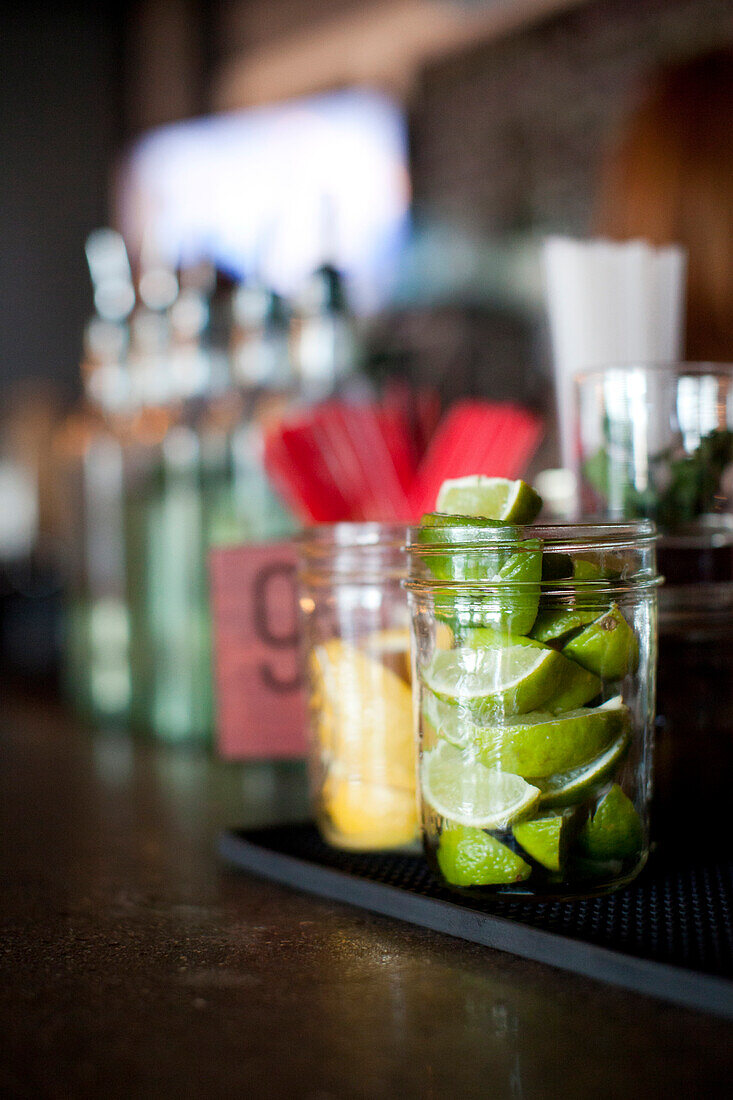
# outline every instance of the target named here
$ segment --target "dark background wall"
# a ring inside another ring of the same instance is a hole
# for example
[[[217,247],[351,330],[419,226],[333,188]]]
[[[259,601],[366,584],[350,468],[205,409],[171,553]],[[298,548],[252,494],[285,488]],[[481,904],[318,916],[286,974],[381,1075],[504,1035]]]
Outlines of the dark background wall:
[[[414,191],[417,204],[462,225],[496,231],[528,226],[583,233],[590,227],[600,153],[625,112],[639,82],[656,65],[692,56],[733,41],[733,3],[729,0],[596,0],[583,6],[429,68],[423,76],[413,113]]]
[[[3,15],[0,39],[0,392],[19,379],[53,378],[68,395],[75,389],[82,328],[91,304],[82,246],[87,232],[107,219],[111,164],[126,140],[141,126],[204,108],[208,82],[227,51],[216,35],[222,10],[236,0],[100,0],[98,4],[26,1]],[[621,117],[639,77],[656,64],[733,41],[732,0],[590,0],[587,4],[425,69],[411,104],[415,199],[418,209],[487,234],[532,226],[583,232],[590,226],[599,153]],[[522,317],[502,314],[469,322],[469,352],[456,340],[455,359],[471,362],[469,387],[501,393],[510,382],[524,392],[534,384],[515,369],[518,362],[538,362],[537,340]],[[262,0],[237,0],[245,14],[243,35],[251,44],[287,28],[275,15],[294,3],[263,7]],[[335,11],[345,0],[319,0],[316,11]],[[416,344],[433,340],[421,317]],[[184,27],[189,37],[174,49],[174,39]],[[304,14],[310,10],[307,0],[297,0]]]
[[[4,4],[0,42],[0,391],[5,392],[10,380],[52,378],[69,392],[77,371],[83,323],[91,305],[82,249],[86,233],[107,219],[109,167],[122,135],[121,98],[121,33],[124,9],[103,4],[30,3]]]

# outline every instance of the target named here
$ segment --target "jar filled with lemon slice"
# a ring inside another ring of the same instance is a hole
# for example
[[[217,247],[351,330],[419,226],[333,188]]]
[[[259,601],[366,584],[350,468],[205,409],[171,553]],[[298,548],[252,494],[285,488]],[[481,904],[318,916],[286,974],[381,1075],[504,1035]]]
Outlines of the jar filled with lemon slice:
[[[406,574],[407,527],[370,523],[343,523],[311,529],[300,540],[299,589],[308,689],[310,737],[309,775],[316,820],[323,839],[338,848],[361,851],[415,848],[419,835],[416,784],[416,752],[413,731],[409,615],[403,584]]]
[[[437,510],[409,532],[409,588],[415,656],[420,798],[426,853],[434,873],[448,887],[477,896],[499,894],[545,897],[584,897],[609,892],[631,880],[642,868],[648,855],[648,804],[651,788],[651,741],[655,704],[657,576],[654,525],[649,522],[553,526],[533,523],[542,502],[527,485],[486,478],[464,478],[442,487]]]

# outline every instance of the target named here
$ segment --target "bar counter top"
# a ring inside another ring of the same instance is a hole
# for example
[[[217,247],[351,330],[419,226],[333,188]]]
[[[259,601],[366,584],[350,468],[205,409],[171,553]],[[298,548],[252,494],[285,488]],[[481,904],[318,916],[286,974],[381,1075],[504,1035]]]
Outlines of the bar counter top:
[[[56,703],[4,694],[0,715],[0,798],[3,917],[0,999],[0,1095],[17,1097],[145,1097],[442,1098],[624,1097],[729,1096],[733,1065],[732,1024],[338,904],[319,900],[226,869],[213,854],[218,829],[245,823],[239,769],[199,754],[82,730]]]

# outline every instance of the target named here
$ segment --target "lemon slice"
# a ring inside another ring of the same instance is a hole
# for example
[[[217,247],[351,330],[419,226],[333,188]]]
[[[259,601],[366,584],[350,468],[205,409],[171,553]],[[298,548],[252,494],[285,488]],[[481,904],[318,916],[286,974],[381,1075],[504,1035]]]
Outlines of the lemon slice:
[[[337,763],[354,780],[408,790],[415,790],[415,758],[411,688],[405,680],[379,660],[339,639],[333,639],[314,650],[311,664],[313,689],[311,709],[316,718],[316,733],[325,766]]]
[[[477,649],[466,647],[437,653],[422,673],[423,682],[441,701],[464,706],[479,720],[519,714],[536,709],[553,693],[566,661],[558,652],[548,647],[508,644],[491,645]]]
[[[486,767],[463,751],[442,740],[436,748],[423,755],[421,773],[423,799],[440,815],[458,824],[485,829],[504,829],[535,806],[539,800],[540,790],[518,776]]]
[[[356,850],[398,848],[410,844],[418,834],[418,818],[417,801],[414,792],[372,783],[366,783],[341,776],[335,768],[328,776],[321,795],[321,826],[329,842],[339,847]]]
[[[438,494],[435,508],[438,512],[456,515],[481,516],[500,521],[523,524],[532,523],[542,507],[542,499],[536,491],[523,481],[477,475],[444,480]]]

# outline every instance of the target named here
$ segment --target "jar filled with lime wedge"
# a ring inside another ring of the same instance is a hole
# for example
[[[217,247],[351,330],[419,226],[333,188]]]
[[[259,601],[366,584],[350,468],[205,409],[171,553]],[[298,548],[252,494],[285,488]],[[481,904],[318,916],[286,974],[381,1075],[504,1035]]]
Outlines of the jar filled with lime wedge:
[[[434,511],[410,531],[408,588],[413,635],[421,816],[426,854],[435,875],[449,888],[474,896],[585,897],[610,892],[634,879],[648,856],[648,804],[651,791],[657,633],[656,531],[652,522],[552,526],[534,523],[542,501],[527,485],[490,478],[465,478],[444,484]]]
[[[409,615],[405,591],[407,526],[372,523],[342,523],[313,528],[301,537],[299,559],[299,598],[308,692],[310,736],[309,779],[315,819],[323,839],[332,846],[353,851],[419,850],[419,824],[416,790],[416,752],[413,733]]]

